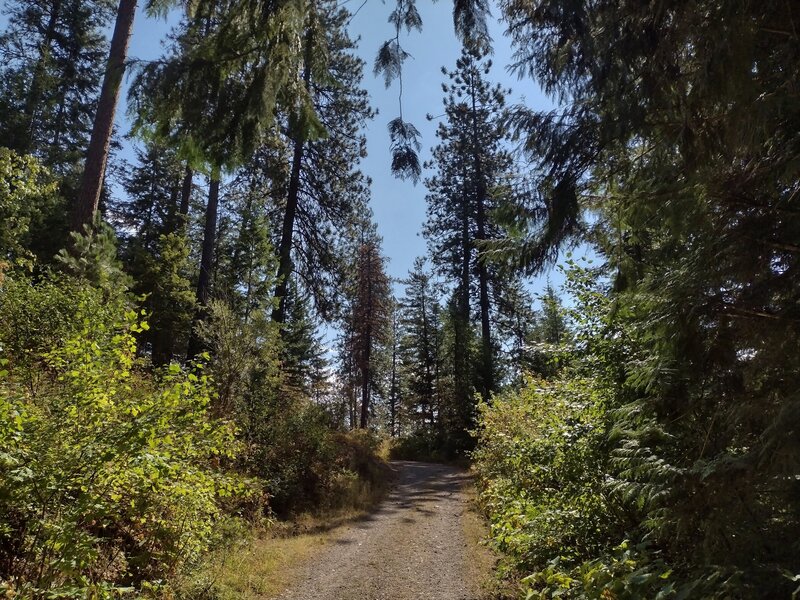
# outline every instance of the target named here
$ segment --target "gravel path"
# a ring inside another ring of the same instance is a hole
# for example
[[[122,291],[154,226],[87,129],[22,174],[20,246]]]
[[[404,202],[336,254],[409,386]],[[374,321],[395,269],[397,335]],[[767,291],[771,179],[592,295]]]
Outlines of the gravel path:
[[[399,471],[397,485],[377,511],[365,518],[334,532],[332,540],[298,579],[297,583],[280,596],[278,600],[479,600],[478,574],[470,573],[468,541],[463,530],[461,517],[468,508],[463,487],[469,479],[464,471],[443,465],[398,461],[391,464]]]

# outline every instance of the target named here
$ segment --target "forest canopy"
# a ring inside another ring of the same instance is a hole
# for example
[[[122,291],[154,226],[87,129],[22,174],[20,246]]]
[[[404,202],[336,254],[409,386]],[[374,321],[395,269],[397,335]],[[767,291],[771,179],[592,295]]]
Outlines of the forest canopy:
[[[353,3],[330,0],[204,0],[139,3],[135,0],[5,0],[0,48],[0,594],[23,598],[224,598],[223,592],[194,575],[210,554],[306,511],[364,508],[386,489],[387,458],[471,463],[491,545],[499,555],[497,596],[529,598],[790,598],[800,593],[800,161],[800,8],[784,1],[606,2],[543,0],[453,0],[451,14],[460,56],[441,70],[441,105],[426,107],[437,128],[429,140],[409,118],[408,35],[431,36],[415,0],[395,0],[384,7],[393,36],[375,48],[371,65],[361,57]],[[401,278],[392,278],[365,161],[374,125],[389,130],[386,172],[417,183],[412,201],[426,207],[419,231],[427,250]],[[175,17],[157,60],[139,62],[127,52],[138,8]],[[499,74],[504,68],[543,91],[553,105],[545,109],[514,97]],[[397,115],[377,115],[366,77],[398,91]],[[510,64],[494,64],[495,20],[514,53]],[[566,283],[539,285],[547,272]]]

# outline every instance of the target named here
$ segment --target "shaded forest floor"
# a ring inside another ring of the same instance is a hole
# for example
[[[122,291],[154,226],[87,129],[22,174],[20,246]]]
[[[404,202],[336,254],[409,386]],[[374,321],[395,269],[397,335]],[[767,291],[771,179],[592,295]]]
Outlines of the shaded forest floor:
[[[492,575],[493,555],[479,543],[486,534],[485,524],[474,505],[471,479],[466,471],[446,465],[400,461],[390,463],[396,472],[396,484],[385,499],[374,511],[344,518],[332,527],[312,526],[303,533],[284,538],[254,540],[247,548],[229,555],[217,566],[224,597],[252,599],[306,600],[321,598],[344,600],[478,600],[484,597]]]

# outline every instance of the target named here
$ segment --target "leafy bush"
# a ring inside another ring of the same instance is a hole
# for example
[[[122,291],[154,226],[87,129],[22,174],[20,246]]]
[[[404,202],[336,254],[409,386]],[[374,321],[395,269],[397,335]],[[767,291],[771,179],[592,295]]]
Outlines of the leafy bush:
[[[209,417],[210,382],[201,371],[187,373],[175,365],[155,379],[141,370],[135,358],[135,335],[147,327],[132,310],[122,314],[123,301],[109,302],[105,294],[76,279],[49,277],[38,283],[6,280],[0,292],[0,343],[3,366],[0,379],[0,589],[26,597],[113,597],[153,590],[206,549],[214,538],[214,524],[222,517],[224,505],[249,492],[249,482],[224,472],[219,466],[237,450],[232,425]]]
[[[335,429],[329,412],[322,406],[311,401],[291,382],[280,361],[282,341],[275,323],[266,315],[254,315],[248,322],[238,319],[229,305],[215,300],[211,303],[209,319],[201,326],[202,336],[215,358],[210,367],[217,392],[213,407],[214,412],[233,416],[238,426],[243,446],[236,463],[244,471],[262,481],[267,494],[270,510],[282,516],[301,511],[362,503],[361,498],[380,486],[385,476],[382,462],[377,458],[378,440],[365,432],[341,433]]]
[[[520,392],[510,392],[480,407],[477,450],[473,453],[480,491],[480,502],[490,517],[492,537],[496,545],[508,558],[506,569],[528,572],[543,568],[553,557],[560,556],[571,565],[592,556],[616,535],[614,513],[617,509],[604,487],[607,470],[605,395],[590,378],[551,382],[532,380]]]
[[[446,462],[455,460],[464,456],[455,438],[440,431],[418,430],[409,435],[393,440],[390,449],[390,457],[395,460],[404,460],[434,462]]]
[[[5,262],[6,266],[31,268],[37,256],[41,259],[51,259],[59,246],[66,238],[64,223],[64,200],[56,194],[56,182],[34,157],[19,155],[7,148],[0,147],[0,262]]]

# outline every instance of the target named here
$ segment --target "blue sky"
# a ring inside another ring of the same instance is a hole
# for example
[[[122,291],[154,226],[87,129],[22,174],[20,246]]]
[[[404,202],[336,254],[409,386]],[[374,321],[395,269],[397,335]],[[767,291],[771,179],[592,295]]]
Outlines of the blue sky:
[[[370,94],[372,106],[380,112],[366,129],[369,155],[362,164],[363,171],[373,180],[372,205],[380,233],[384,241],[384,253],[390,258],[389,273],[394,278],[404,277],[416,257],[426,254],[426,243],[419,233],[425,217],[425,186],[395,179],[390,172],[389,138],[386,125],[398,112],[398,85],[386,89],[382,79],[372,76],[372,65],[376,51],[382,42],[393,36],[393,28],[387,21],[393,0],[368,0],[361,6],[363,0],[343,0],[352,11],[362,6],[351,22],[351,35],[360,38],[359,54],[367,63],[364,86]],[[426,121],[426,113],[440,114],[442,105],[442,67],[452,68],[460,53],[460,46],[452,28],[452,0],[419,0],[418,7],[423,20],[423,31],[404,35],[403,44],[412,57],[404,68],[403,108],[405,119],[414,123],[422,133],[422,158],[426,160],[435,141],[436,123]],[[489,78],[513,89],[510,103],[522,101],[533,108],[546,108],[553,105],[532,79],[519,80],[505,69],[512,59],[512,50],[508,41],[503,35],[504,26],[493,18],[490,29],[494,41],[493,70]],[[163,43],[174,19],[153,19],[146,17],[140,7],[135,23],[130,49],[130,58],[148,60],[160,57]],[[560,274],[554,270],[533,280],[530,287],[537,293],[548,278],[557,286],[562,280]],[[127,133],[126,105],[123,97],[117,116],[120,133]],[[133,158],[127,147],[123,152],[124,158]]]

